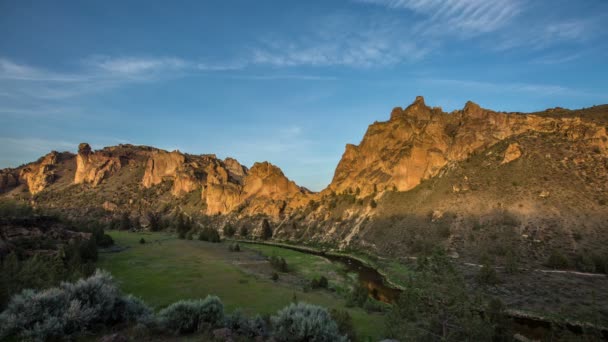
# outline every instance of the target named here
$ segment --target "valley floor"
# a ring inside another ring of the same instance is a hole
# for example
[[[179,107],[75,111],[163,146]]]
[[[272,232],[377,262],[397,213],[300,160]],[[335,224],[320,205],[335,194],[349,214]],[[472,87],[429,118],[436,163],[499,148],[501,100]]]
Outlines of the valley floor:
[[[140,297],[147,303],[157,309],[181,299],[194,298],[203,298],[209,294],[217,295],[222,299],[229,313],[240,307],[246,314],[271,314],[284,307],[295,299],[329,308],[347,309],[352,317],[357,334],[363,341],[369,337],[375,340],[381,339],[384,329],[384,318],[383,314],[369,313],[359,308],[347,308],[345,298],[338,293],[345,291],[354,278],[340,266],[321,257],[293,251],[241,245],[242,252],[229,252],[229,242],[211,243],[194,240],[181,240],[173,235],[161,233],[139,233],[112,231],[110,234],[118,246],[129,248],[116,252],[100,253],[99,267],[108,270],[119,282],[123,291]],[[261,252],[284,257],[290,267],[290,273],[280,273],[277,281],[270,280],[273,270]],[[325,274],[330,280],[330,290],[302,291],[309,279]],[[142,237],[147,243],[140,244]]]

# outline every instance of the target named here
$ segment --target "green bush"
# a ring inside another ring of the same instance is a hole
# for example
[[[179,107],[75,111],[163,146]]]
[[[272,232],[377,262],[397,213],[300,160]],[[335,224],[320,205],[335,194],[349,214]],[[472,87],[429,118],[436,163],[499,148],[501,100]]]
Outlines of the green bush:
[[[340,309],[331,309],[330,314],[332,318],[336,323],[338,325],[338,329],[340,334],[347,337],[351,341],[356,341],[357,338],[352,318],[348,311]]]
[[[215,229],[208,227],[204,227],[206,228],[203,228],[199,235],[199,240],[204,241],[216,243],[217,243],[221,242],[219,234]]]
[[[306,342],[310,341],[323,342],[347,341],[346,337],[340,334],[338,326],[326,309],[321,307],[304,303],[292,303],[288,307],[284,308],[271,318],[273,329],[273,336],[277,341],[284,342]]]
[[[262,225],[262,239],[267,240],[273,237],[273,231],[268,220],[266,219],[264,219]]]
[[[488,263],[484,263],[477,273],[476,279],[478,284],[483,285],[495,285],[499,283],[499,280],[495,269],[492,264]]]
[[[240,252],[241,250],[240,245],[237,243],[231,243],[229,246],[229,251],[234,252]]]
[[[257,315],[251,319],[247,318],[242,312],[241,310],[237,309],[232,314],[227,316],[225,320],[224,326],[229,329],[234,333],[241,337],[252,339],[256,337],[268,337],[268,327],[266,322],[261,316]]]
[[[574,259],[574,265],[577,270],[583,272],[589,272],[591,273],[596,272],[596,266],[593,257],[587,253],[583,252],[578,254],[577,254]]]
[[[145,244],[146,242],[144,238],[142,238],[144,237],[140,238],[139,243],[141,244]]]
[[[319,288],[323,288],[327,289],[328,287],[328,279],[324,276],[320,276],[322,277],[312,279],[311,282],[311,287],[314,289]]]
[[[558,251],[552,251],[550,255],[551,256],[549,256],[545,265],[550,268],[555,269],[566,269],[570,267],[570,263],[568,259],[568,258]]]
[[[239,231],[239,235],[243,238],[247,238],[249,234],[248,228],[245,226],[241,226],[240,230]]]
[[[205,331],[222,325],[224,320],[224,308],[220,299],[215,296],[207,296],[204,300],[200,299],[196,300],[182,300],[172,304],[158,313],[158,320],[159,324],[164,330],[172,332],[176,334],[193,333],[199,331]]]
[[[6,310],[0,314],[0,338],[11,337],[17,337],[27,340],[36,340],[65,339],[71,336],[77,335],[98,326],[108,326],[125,322],[142,322],[148,320],[152,312],[143,302],[131,296],[123,296],[109,273],[98,270],[94,275],[86,279],[81,279],[74,283],[63,283],[58,287],[40,291],[26,290],[12,298]]]
[[[279,257],[275,255],[271,256],[269,260],[271,265],[275,270],[285,273],[289,271],[287,263],[283,257]]]
[[[232,237],[235,235],[236,231],[236,230],[232,225],[228,224],[226,224],[223,229],[224,236],[228,237]]]
[[[352,289],[347,298],[346,305],[350,307],[356,306],[361,307],[363,307],[369,296],[369,294],[367,288],[363,287],[362,285],[358,284]]]

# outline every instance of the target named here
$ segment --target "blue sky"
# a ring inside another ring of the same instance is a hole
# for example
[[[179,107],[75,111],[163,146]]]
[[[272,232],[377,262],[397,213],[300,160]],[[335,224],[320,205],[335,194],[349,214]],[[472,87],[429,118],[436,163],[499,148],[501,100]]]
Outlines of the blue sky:
[[[78,142],[88,142],[95,148],[122,143],[142,144],[191,153],[215,153],[220,157],[233,156],[249,167],[253,162],[267,160],[281,167],[290,179],[317,191],[329,184],[346,143],[358,143],[371,122],[387,120],[392,107],[409,105],[416,95],[424,95],[428,104],[450,111],[461,108],[468,99],[488,108],[509,111],[532,111],[557,106],[576,108],[608,103],[608,2],[604,0],[567,1],[515,0],[240,0],[158,2],[152,1],[21,1],[0,1],[0,168],[18,166],[53,150],[75,150]]]

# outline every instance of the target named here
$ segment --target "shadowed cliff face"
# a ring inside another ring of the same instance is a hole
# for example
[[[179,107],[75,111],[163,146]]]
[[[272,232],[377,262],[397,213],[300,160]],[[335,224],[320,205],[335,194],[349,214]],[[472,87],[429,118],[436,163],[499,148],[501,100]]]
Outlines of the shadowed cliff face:
[[[434,177],[448,164],[466,159],[474,152],[483,150],[509,137],[527,132],[555,133],[563,135],[572,141],[580,141],[600,149],[602,153],[606,153],[607,139],[605,127],[591,122],[586,122],[577,117],[559,118],[496,112],[484,109],[469,101],[462,110],[446,113],[439,108],[429,108],[422,97],[417,97],[414,103],[405,109],[396,108],[392,111],[390,121],[371,124],[359,146],[347,144],[345,152],[336,170],[329,189],[336,192],[359,189],[362,196],[385,190],[407,191],[417,186],[422,180]]]

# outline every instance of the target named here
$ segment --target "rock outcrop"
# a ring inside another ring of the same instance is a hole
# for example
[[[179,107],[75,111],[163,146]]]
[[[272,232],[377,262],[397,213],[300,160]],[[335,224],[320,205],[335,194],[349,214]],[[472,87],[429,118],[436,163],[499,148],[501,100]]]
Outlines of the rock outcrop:
[[[59,153],[53,151],[42,158],[38,162],[30,164],[21,169],[19,177],[27,186],[31,194],[37,194],[43,190],[55,181],[56,177],[54,170],[59,158]]]
[[[289,180],[278,167],[268,162],[262,162],[260,163],[255,163],[249,171],[244,180],[244,185],[243,190],[247,197],[267,197],[273,199],[284,199],[303,192],[294,182]]]
[[[177,151],[167,152],[161,150],[152,153],[146,164],[146,168],[142,180],[142,185],[147,188],[157,185],[165,181],[173,181],[172,191],[173,196],[178,196],[200,189],[202,199],[206,206],[206,213],[211,215],[228,213],[240,207],[243,213],[260,213],[274,216],[279,215],[286,206],[288,201],[306,192],[287,178],[279,168],[267,162],[257,163],[249,170],[233,158],[227,158],[222,161],[214,155],[191,155],[183,154]]]
[[[511,143],[507,148],[504,153],[504,156],[502,161],[501,164],[506,164],[511,162],[521,157],[522,153],[521,149],[518,143]]]
[[[10,169],[6,169],[8,170],[4,170],[0,171],[0,193],[3,193],[9,191],[19,185],[19,174],[16,170]]]
[[[168,152],[160,150],[152,153],[147,162],[145,172],[142,181],[142,185],[147,188],[161,183],[167,179],[173,181],[172,193],[177,196],[193,191],[201,187],[203,175],[197,176],[196,172],[197,164],[189,162],[186,156],[178,151]]]
[[[300,203],[300,197],[306,195],[307,191],[297,186],[294,182],[289,180],[277,166],[267,162],[254,164],[250,170],[243,169],[242,183],[237,182],[237,178],[230,178],[230,182],[215,182],[207,184],[203,192],[203,197],[207,205],[207,214],[224,214],[239,208],[242,214],[264,214],[275,217],[281,214],[289,204],[296,206]]]
[[[93,152],[87,143],[81,143],[78,149],[78,153],[76,157],[76,169],[74,179],[74,183],[77,184],[87,183],[97,187],[104,179],[120,170],[122,166],[121,160],[118,156],[113,156],[111,152],[104,150]]]
[[[389,189],[393,190],[406,191],[416,187],[421,181],[435,176],[450,163],[464,160],[475,152],[489,147],[507,138],[531,131],[562,134],[572,141],[582,141],[596,148],[602,153],[606,153],[607,141],[606,128],[578,117],[570,117],[556,118],[529,114],[501,113],[485,109],[472,102],[468,102],[462,110],[446,113],[437,107],[433,108],[427,106],[420,95],[407,109],[394,108],[389,121],[371,124],[359,146],[348,144],[328,189],[339,193],[359,188],[358,193],[362,196]]]

